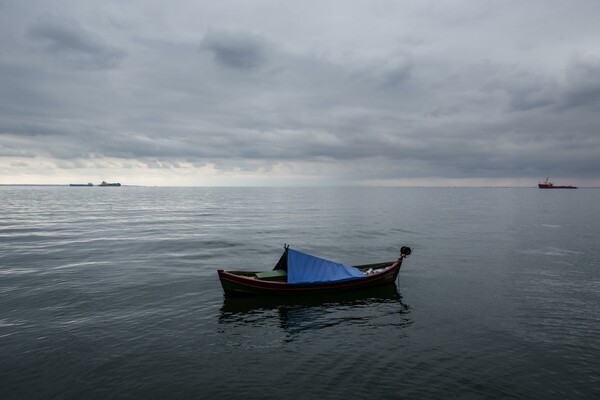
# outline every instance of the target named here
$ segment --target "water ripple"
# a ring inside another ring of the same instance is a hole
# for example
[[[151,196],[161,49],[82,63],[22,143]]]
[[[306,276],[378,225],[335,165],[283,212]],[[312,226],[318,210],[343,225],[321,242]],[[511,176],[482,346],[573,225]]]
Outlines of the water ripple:
[[[600,253],[596,244],[600,215],[600,191],[577,191],[567,199],[543,197],[537,190],[512,189],[360,188],[133,188],[72,190],[68,187],[14,188],[0,186],[0,333],[2,398],[282,398],[301,395],[308,398],[594,398],[599,393]],[[220,268],[248,270],[273,268],[285,244],[342,262],[359,264],[394,259],[401,244],[415,248],[399,276],[398,286],[341,296],[292,299],[224,299],[215,270]]]

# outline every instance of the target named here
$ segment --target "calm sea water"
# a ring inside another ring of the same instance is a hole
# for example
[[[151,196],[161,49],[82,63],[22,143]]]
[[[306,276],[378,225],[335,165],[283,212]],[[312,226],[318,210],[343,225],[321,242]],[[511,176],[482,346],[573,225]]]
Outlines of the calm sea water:
[[[358,398],[505,398],[528,399],[600,398],[600,190],[552,191],[500,188],[140,188],[0,187],[0,399],[160,398],[238,398],[275,399],[289,397],[329,399]],[[306,299],[224,299],[216,269],[271,269],[277,261],[285,243],[316,255],[352,265],[396,259],[400,245],[412,246],[414,252],[405,262],[396,287],[342,296]]]

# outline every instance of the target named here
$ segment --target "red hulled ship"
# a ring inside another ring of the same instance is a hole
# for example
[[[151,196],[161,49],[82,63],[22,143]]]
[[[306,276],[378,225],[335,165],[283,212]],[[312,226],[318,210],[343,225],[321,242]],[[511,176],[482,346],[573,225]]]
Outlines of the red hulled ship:
[[[577,187],[576,186],[566,185],[555,185],[546,178],[547,179],[543,182],[538,183],[538,187],[541,189],[577,189]]]

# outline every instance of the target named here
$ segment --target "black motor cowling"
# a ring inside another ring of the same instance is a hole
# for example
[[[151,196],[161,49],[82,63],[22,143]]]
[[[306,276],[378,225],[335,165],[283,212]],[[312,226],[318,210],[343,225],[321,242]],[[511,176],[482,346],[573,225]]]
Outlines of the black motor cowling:
[[[403,257],[408,257],[411,253],[412,251],[410,247],[406,246],[402,246],[400,250],[400,255]]]

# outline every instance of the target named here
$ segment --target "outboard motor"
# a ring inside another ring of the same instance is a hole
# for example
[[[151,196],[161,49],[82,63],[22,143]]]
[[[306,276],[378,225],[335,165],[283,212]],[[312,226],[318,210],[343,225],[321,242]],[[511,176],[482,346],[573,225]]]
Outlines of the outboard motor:
[[[412,251],[410,247],[406,246],[402,246],[400,250],[400,256],[403,257],[408,257],[411,253]]]

